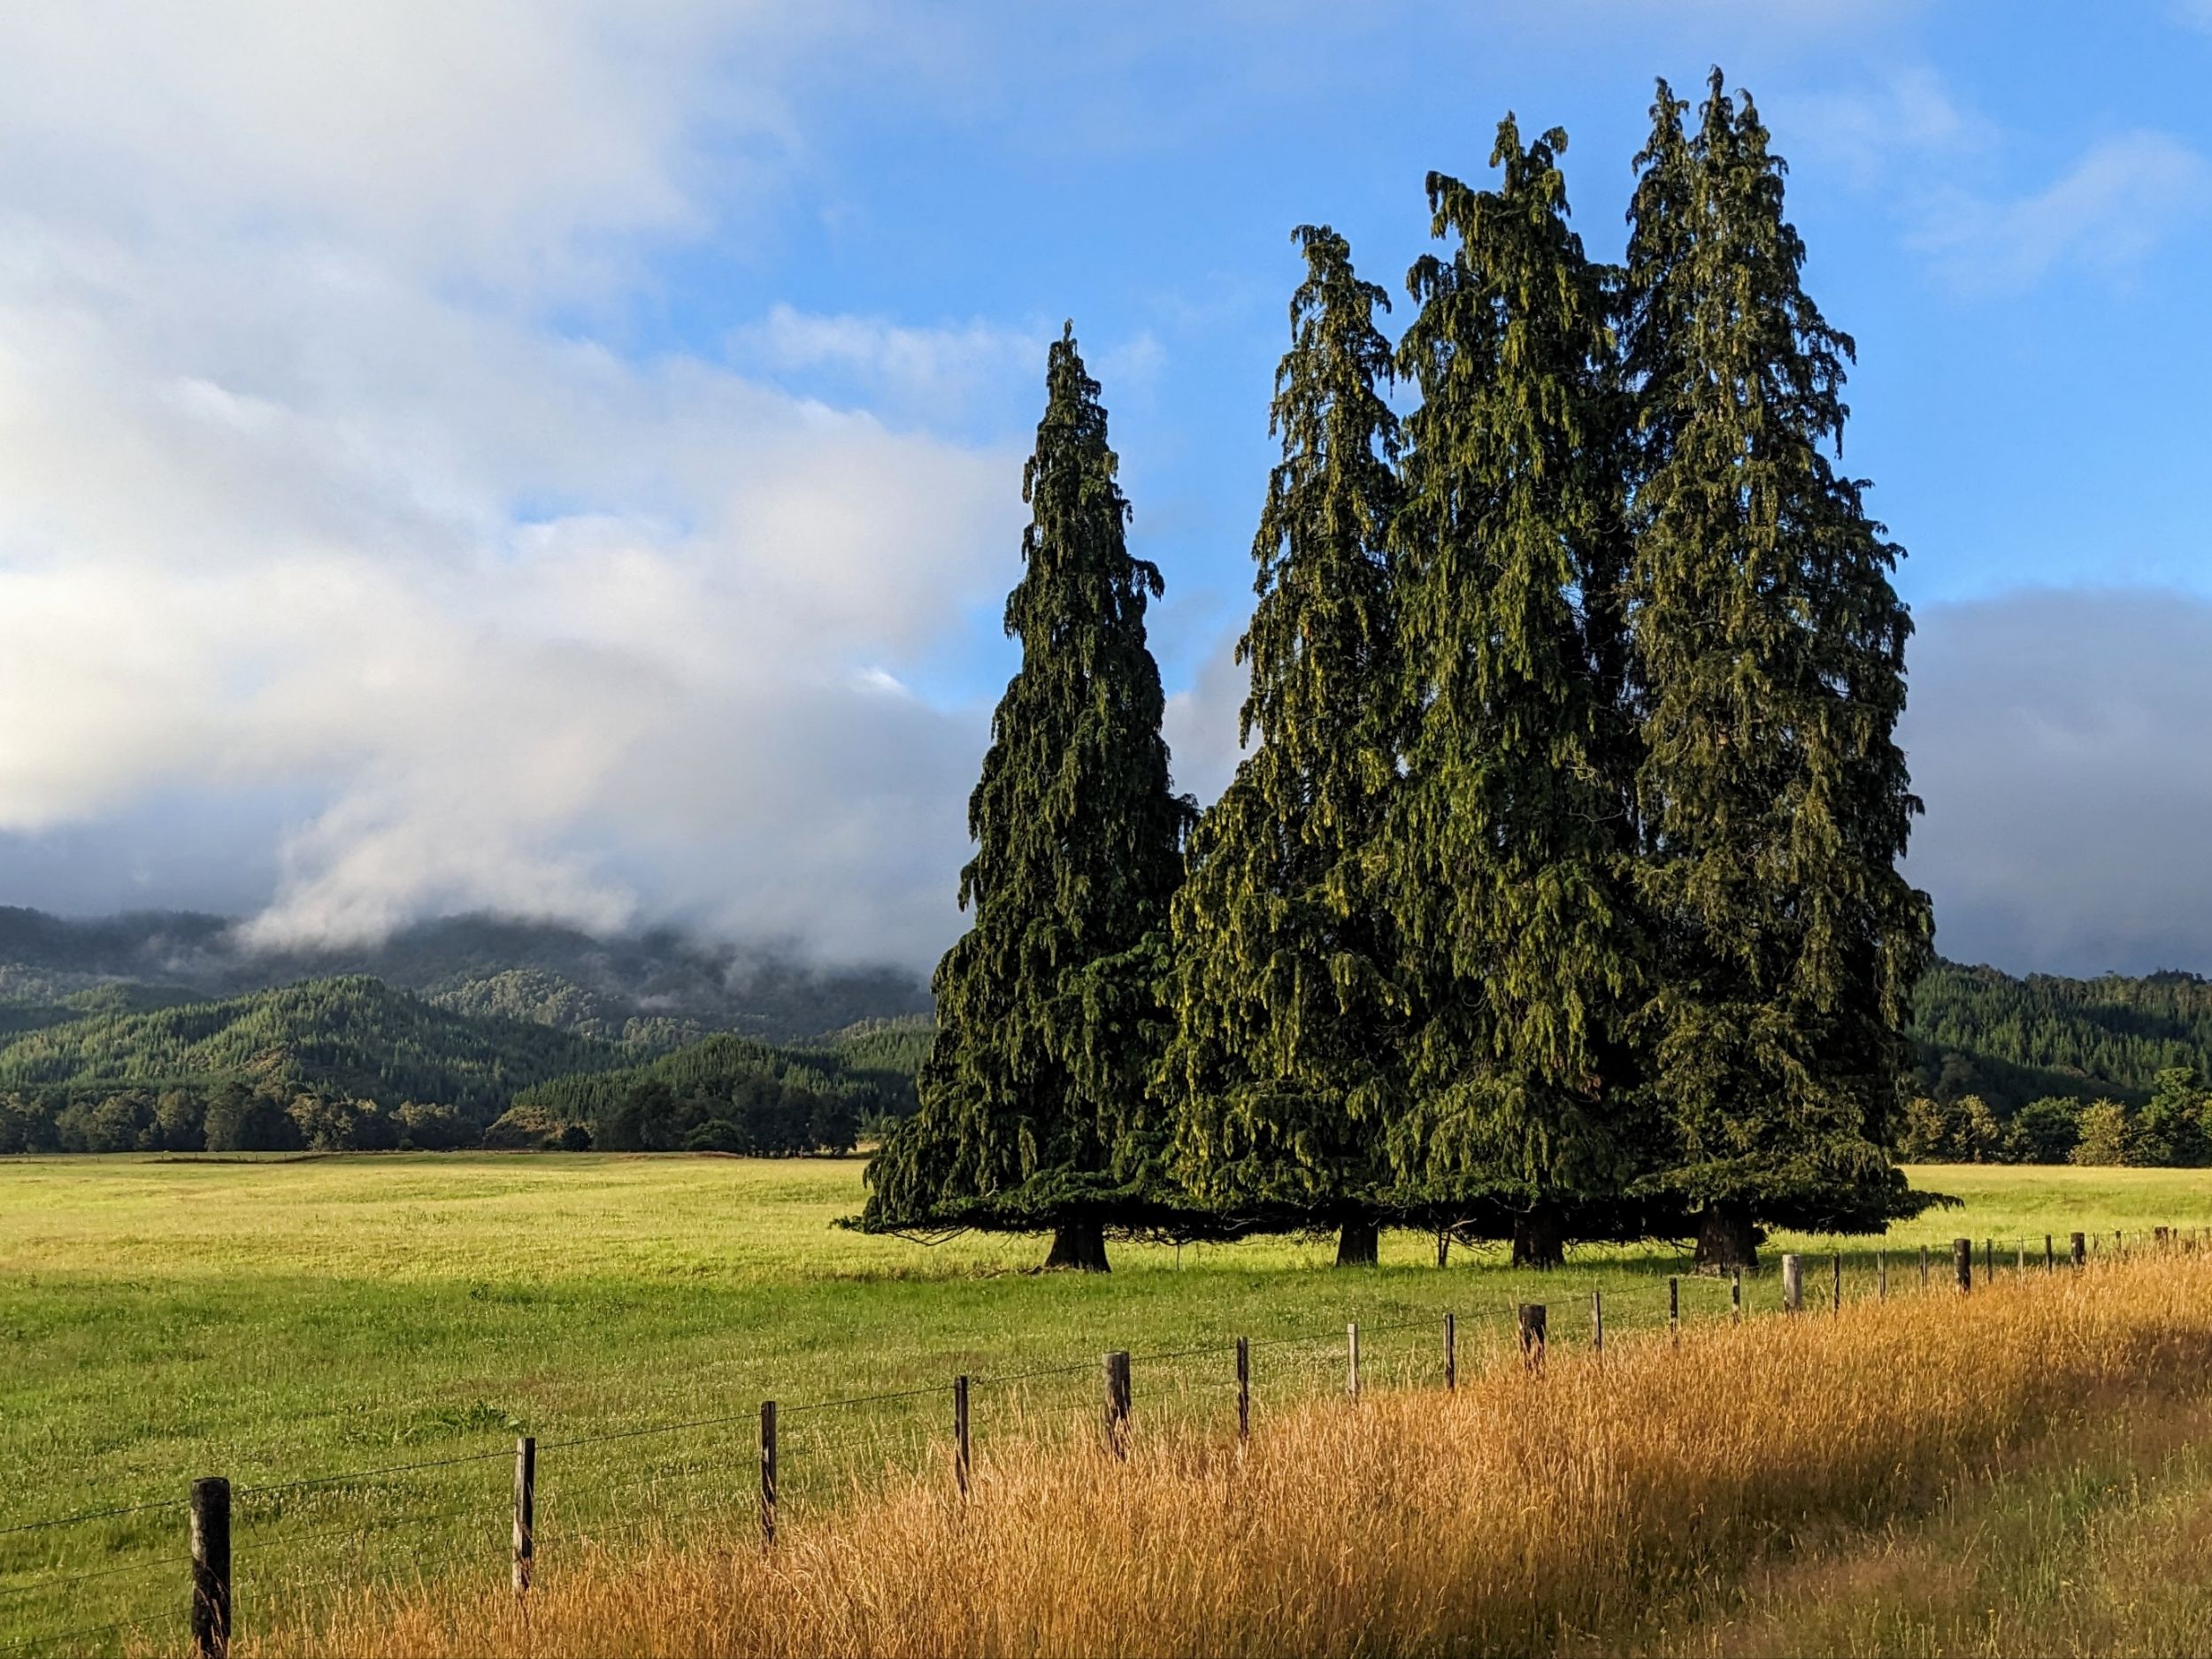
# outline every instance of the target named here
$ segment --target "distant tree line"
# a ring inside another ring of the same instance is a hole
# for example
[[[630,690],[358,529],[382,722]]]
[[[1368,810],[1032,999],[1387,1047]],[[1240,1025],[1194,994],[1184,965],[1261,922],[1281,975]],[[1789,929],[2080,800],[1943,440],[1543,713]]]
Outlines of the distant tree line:
[[[748,1152],[766,1156],[850,1151],[857,1139],[914,1108],[913,1071],[930,1038],[925,1019],[865,1020],[797,1049],[721,1034],[639,1064],[642,1045],[618,1047],[501,1016],[460,1016],[368,979],[319,981],[241,998],[75,1017],[67,1025],[40,1027],[0,1048],[0,1153],[444,1149],[474,1146]]]
[[[820,1048],[787,1049],[724,1033],[634,1068],[561,1079],[521,1093],[510,1110],[487,1131],[487,1145],[591,1148],[626,1151],[706,1150],[764,1156],[849,1152],[864,1129],[872,1133],[912,1109],[912,1073],[902,1066],[928,1039],[926,1023],[887,1020],[846,1028]]]
[[[477,1144],[481,1130],[449,1106],[408,1102],[388,1109],[378,1103],[269,1081],[257,1086],[234,1078],[206,1087],[128,1088],[75,1098],[12,1093],[0,1096],[0,1154],[46,1153],[442,1150]]]
[[[2171,1167],[2212,1166],[2212,1089],[2195,1068],[2185,1066],[2161,1071],[2143,1103],[2105,1097],[2085,1100],[2070,1095],[2041,1097],[2002,1116],[1978,1094],[1954,1099],[1914,1098],[1906,1108],[1897,1148],[1909,1161]]]
[[[1332,1230],[1343,1263],[1372,1261],[1384,1226],[1510,1242],[1517,1260],[1552,1264],[1572,1240],[1694,1235],[1703,1264],[1745,1263],[1770,1225],[1868,1232],[1927,1206],[1893,1165],[1910,992],[1930,956],[1928,902],[1897,872],[1916,803],[1895,740],[1909,621],[1890,580],[1900,551],[1863,509],[1863,483],[1837,470],[1849,342],[1801,287],[1803,246],[1784,211],[1784,168],[1748,96],[1729,96],[1717,73],[1697,117],[1662,83],[1638,167],[1624,264],[1594,261],[1569,225],[1558,134],[1499,126],[1488,188],[1429,175],[1431,252],[1407,276],[1414,312],[1394,345],[1377,326],[1388,296],[1357,275],[1343,236],[1310,226],[1271,418],[1282,448],[1259,516],[1242,764],[1204,816],[1172,790],[1145,618],[1162,573],[1133,552],[1105,411],[1070,329],[1049,349],[1044,413],[1023,483],[1031,517],[1004,626],[1021,648],[969,806],[974,852],[958,887],[973,922],[935,972],[939,1032],[918,1079],[920,1110],[883,1141],[858,1226],[926,1237],[971,1227],[1050,1233],[1048,1263],[1102,1270],[1108,1233],[1193,1238]]]

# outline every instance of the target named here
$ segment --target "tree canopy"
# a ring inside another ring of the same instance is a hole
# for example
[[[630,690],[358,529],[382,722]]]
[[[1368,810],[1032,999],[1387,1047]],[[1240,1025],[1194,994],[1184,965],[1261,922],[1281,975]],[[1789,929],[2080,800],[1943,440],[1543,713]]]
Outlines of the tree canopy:
[[[1270,429],[1282,439],[1253,548],[1257,604],[1236,654],[1251,670],[1239,735],[1253,749],[1192,835],[1187,881],[1173,904],[1175,1030],[1168,1051],[1164,1094],[1180,1120],[1178,1172],[1201,1202],[1241,1217],[1286,1212],[1302,1223],[1339,1226],[1342,1262],[1372,1262],[1386,1167],[1379,1151],[1401,1002],[1377,846],[1399,757],[1396,638],[1386,541],[1397,508],[1397,421],[1383,397],[1393,373],[1391,349],[1373,321],[1388,296],[1356,275],[1347,242],[1328,227],[1302,227],[1294,234],[1307,268],[1290,305],[1291,347],[1279,367]]]
[[[1653,987],[1642,1016],[1647,1077],[1675,1141],[1671,1166],[1654,1185],[1695,1216],[1707,1259],[1740,1259],[1759,1222],[1855,1230],[1922,1207],[1888,1162],[1909,990],[1929,958],[1929,906],[1896,870],[1917,804],[1893,731],[1905,700],[1903,655],[1911,625],[1889,579],[1900,552],[1863,508],[1863,483],[1837,472],[1824,449],[1840,445],[1850,339],[1829,325],[1799,281],[1805,249],[1784,212],[1784,167],[1749,97],[1731,98],[1717,71],[1694,133],[1681,123],[1686,107],[1661,82],[1634,204],[1625,284],[1627,352],[1640,420],[1630,613],[1644,743],[1636,790],[1644,830],[1638,891],[1656,936]]]
[[[1146,640],[1146,606],[1164,590],[1159,570],[1126,549],[1128,516],[1098,384],[1086,372],[1071,326],[1049,349],[1046,410],[1023,482],[1033,520],[1023,536],[1024,573],[1006,603],[1005,632],[1022,644],[1022,663],[1000,703],[968,818],[976,854],[962,872],[958,895],[973,924],[944,956],[933,980],[939,1029],[918,1083],[921,1110],[891,1133],[871,1164],[864,1227],[907,1232],[959,1226],[1056,1231],[1054,1260],[1102,1270],[1104,1228],[1203,1220],[1170,1191],[1164,1171],[1169,1130],[1148,1087],[1164,1032],[1156,985],[1164,964],[1168,903],[1181,879],[1181,847],[1195,809],[1171,789],[1160,677]]]
[[[1640,975],[1626,885],[1626,793],[1614,732],[1619,687],[1602,675],[1592,629],[1617,615],[1621,496],[1609,424],[1617,418],[1604,280],[1570,227],[1556,130],[1525,146],[1511,117],[1497,129],[1498,187],[1478,190],[1440,173],[1428,177],[1432,233],[1455,245],[1415,265],[1408,286],[1420,304],[1400,352],[1423,400],[1408,421],[1405,504],[1396,522],[1404,658],[1402,695],[1413,713],[1388,835],[1392,895],[1417,1012],[1390,1152],[1409,1202],[1461,1229],[1511,1233],[1522,1260],[1556,1261],[1569,1225],[1591,1225],[1635,1175],[1634,1080],[1621,1047],[1619,1010]]]

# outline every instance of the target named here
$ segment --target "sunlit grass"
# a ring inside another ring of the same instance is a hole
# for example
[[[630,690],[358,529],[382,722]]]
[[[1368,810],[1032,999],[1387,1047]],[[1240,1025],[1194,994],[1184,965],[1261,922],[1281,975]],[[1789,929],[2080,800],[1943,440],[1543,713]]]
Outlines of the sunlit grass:
[[[1088,1446],[1011,1444],[983,1460],[968,1504],[937,1468],[787,1527],[772,1551],[749,1528],[709,1525],[547,1558],[526,1610],[488,1572],[348,1601],[326,1617],[265,1632],[245,1649],[265,1654],[1146,1655],[1610,1651],[1829,1652],[1870,1595],[1955,1609],[1965,1581],[1939,1551],[1886,1574],[1823,1564],[1824,1548],[1930,1517],[1963,1537],[1977,1502],[2114,1455],[2113,1424],[2140,1424],[2135,1440],[2189,1445],[2212,1412],[2212,1257],[2197,1255],[2001,1283],[1970,1298],[1853,1304],[1841,1314],[1697,1328],[1676,1348],[1655,1333],[1607,1352],[1556,1354],[1541,1379],[1507,1362],[1472,1375],[1455,1395],[1432,1390],[1306,1402],[1271,1417],[1241,1456],[1230,1433],[1142,1423],[1126,1466]],[[2168,1594],[2142,1629],[2109,1590],[2073,1628],[2108,1647],[2203,1634],[2201,1594]],[[2192,1502],[2142,1516],[2170,1571],[2185,1578],[2205,1517],[2201,1482]],[[2140,1564],[2100,1556],[2095,1540],[2074,1560],[2106,1585],[2140,1583]],[[2016,1623],[1972,1652],[2050,1651],[2039,1626]],[[1920,1644],[1893,1621],[1897,1640],[1866,1651],[1959,1652],[1952,1640]],[[2008,1513],[1995,1507],[2031,1549],[2032,1509]]]
[[[1548,1301],[1560,1348],[1587,1343],[1589,1291],[1604,1292],[1609,1330],[1623,1336],[1663,1319],[1666,1276],[1687,1266],[1671,1248],[1579,1249],[1559,1273],[1514,1272],[1496,1251],[1455,1250],[1441,1272],[1425,1237],[1389,1237],[1379,1271],[1336,1271],[1329,1241],[1263,1240],[1227,1248],[1117,1247],[1110,1277],[1032,1274],[1042,1241],[969,1237],[933,1248],[833,1229],[861,1199],[858,1161],[760,1162],[705,1157],[429,1156],[207,1162],[76,1158],[0,1161],[0,1464],[13,1471],[8,1521],[157,1500],[166,1508],[20,1538],[0,1535],[0,1588],[176,1553],[185,1483],[206,1472],[258,1486],[327,1473],[434,1463],[241,1503],[240,1550],[255,1572],[377,1579],[428,1563],[499,1555],[511,1438],[595,1441],[542,1454],[548,1504],[580,1536],[603,1537],[661,1511],[750,1513],[751,1414],[763,1397],[798,1404],[921,1388],[918,1397],[791,1420],[787,1499],[801,1517],[864,1479],[942,1462],[951,1378],[1071,1365],[1071,1373],[976,1388],[976,1433],[983,1448],[1088,1426],[1101,1352],[1134,1349],[1141,1408],[1195,1425],[1228,1421],[1232,1338],[1255,1339],[1255,1394],[1263,1413],[1343,1387],[1345,1323],[1362,1322],[1363,1369],[1374,1387],[1425,1385],[1440,1373],[1440,1315],[1455,1312],[1465,1366],[1505,1345],[1516,1302]],[[1966,1234],[2006,1241],[2086,1229],[2212,1223],[2212,1181],[2204,1171],[1939,1169],[1916,1178],[1969,1199],[1882,1240],[1894,1294],[1916,1291],[1916,1245]],[[157,1571],[102,1581],[65,1603],[26,1595],[47,1627],[177,1606],[174,1583]],[[1726,1317],[1725,1286],[1686,1279],[1683,1311],[1693,1325]],[[1847,1296],[1871,1294],[1876,1240],[1845,1240]],[[1770,1311],[1779,1294],[1770,1268],[1785,1239],[1746,1291],[1754,1312]],[[608,1443],[595,1437],[703,1419],[707,1426]]]

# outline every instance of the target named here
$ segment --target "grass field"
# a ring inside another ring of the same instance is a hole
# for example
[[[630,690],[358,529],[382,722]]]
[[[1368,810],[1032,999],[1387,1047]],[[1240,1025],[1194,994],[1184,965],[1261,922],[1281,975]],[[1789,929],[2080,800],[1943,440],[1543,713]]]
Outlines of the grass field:
[[[1586,1340],[1588,1292],[1603,1291],[1609,1332],[1661,1320],[1675,1251],[1593,1249],[1550,1276],[1512,1272],[1494,1253],[1458,1251],[1440,1272],[1426,1238],[1387,1240],[1380,1270],[1337,1272],[1325,1240],[1196,1248],[1120,1246],[1110,1277],[1031,1274],[1041,1241],[970,1238],[932,1248],[833,1230],[860,1200],[858,1162],[445,1155],[244,1162],[26,1158],[0,1164],[0,1465],[13,1472],[0,1531],[0,1626],[56,1631],[174,1607],[174,1570],[133,1564],[173,1555],[181,1537],[173,1504],[190,1476],[219,1472],[254,1487],[396,1465],[434,1464],[242,1497],[240,1508],[241,1602],[316,1579],[496,1559],[504,1546],[505,1448],[518,1432],[541,1437],[547,1548],[683,1514],[738,1515],[751,1503],[751,1413],[764,1396],[786,1402],[786,1502],[798,1517],[866,1481],[940,1455],[949,1379],[1071,1369],[977,1390],[978,1441],[1087,1425],[1102,1350],[1135,1350],[1139,1414],[1218,1421],[1228,1408],[1228,1339],[1253,1337],[1256,1410],[1341,1386],[1345,1322],[1362,1322],[1363,1371],[1379,1386],[1433,1379],[1441,1311],[1459,1316],[1464,1365],[1502,1343],[1516,1301],[1547,1301],[1563,1340]],[[2212,1178],[2200,1171],[1941,1168],[1916,1172],[1918,1182],[1966,1199],[1885,1240],[1893,1292],[1914,1289],[1916,1245],[1962,1235],[2040,1244],[2043,1233],[2212,1224]],[[65,1527],[9,1532],[10,1525],[144,1502],[165,1507]],[[1875,1240],[1846,1241],[1847,1294],[1871,1294]],[[1686,1317],[1724,1318],[1725,1286],[1685,1281]],[[807,1413],[794,1408],[915,1388],[916,1397]],[[1777,1299],[1770,1273],[1747,1287],[1755,1310]]]
[[[710,1528],[567,1557],[520,1608],[491,1570],[418,1589],[375,1592],[257,1635],[242,1655],[463,1659],[465,1655],[914,1655],[1589,1654],[1593,1655],[2197,1655],[2212,1644],[2212,1598],[2200,1570],[2208,1496],[2202,1450],[2212,1425],[2212,1262],[2203,1254],[2108,1259],[2083,1273],[2006,1275],[1966,1300],[1859,1302],[1835,1317],[1772,1318],[1556,1356],[1539,1379],[1510,1363],[1467,1377],[1460,1386],[1303,1402],[1276,1417],[1242,1453],[1222,1425],[1144,1433],[1120,1465],[1094,1448],[1007,1448],[982,1460],[965,1504],[938,1472],[908,1478],[762,1548],[742,1531]]]

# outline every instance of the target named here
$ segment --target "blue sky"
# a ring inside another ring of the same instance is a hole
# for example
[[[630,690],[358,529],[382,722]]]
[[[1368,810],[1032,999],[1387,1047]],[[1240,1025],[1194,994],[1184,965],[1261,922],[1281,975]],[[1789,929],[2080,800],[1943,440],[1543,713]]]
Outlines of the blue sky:
[[[1576,0],[1558,4],[937,5],[383,0],[314,20],[270,0],[212,0],[188,25],[111,0],[0,21],[0,695],[31,715],[0,739],[0,900],[77,910],[175,902],[238,910],[271,939],[371,933],[419,913],[486,906],[611,926],[669,915],[851,956],[927,962],[952,933],[961,804],[1010,657],[996,616],[1017,567],[1019,462],[1038,409],[1044,342],[1071,317],[1111,411],[1140,546],[1171,585],[1155,618],[1181,781],[1209,795],[1233,761],[1233,639],[1249,603],[1248,539],[1271,452],[1264,417],[1302,221],[1332,222],[1393,294],[1425,243],[1425,172],[1481,178],[1498,117],[1566,127],[1576,221],[1594,252],[1614,255],[1655,74],[1695,95],[1714,63],[1758,97],[1785,156],[1814,295],[1860,345],[1846,459],[1910,557],[1899,580],[1922,621],[1908,737],[1929,810],[1911,870],[1935,895],[1945,949],[2020,968],[2212,967],[2212,880],[2192,854],[2212,800],[2212,539],[2199,505],[2212,345],[2197,319],[2212,226],[2212,5],[2188,0],[2081,8],[2019,4]]]

